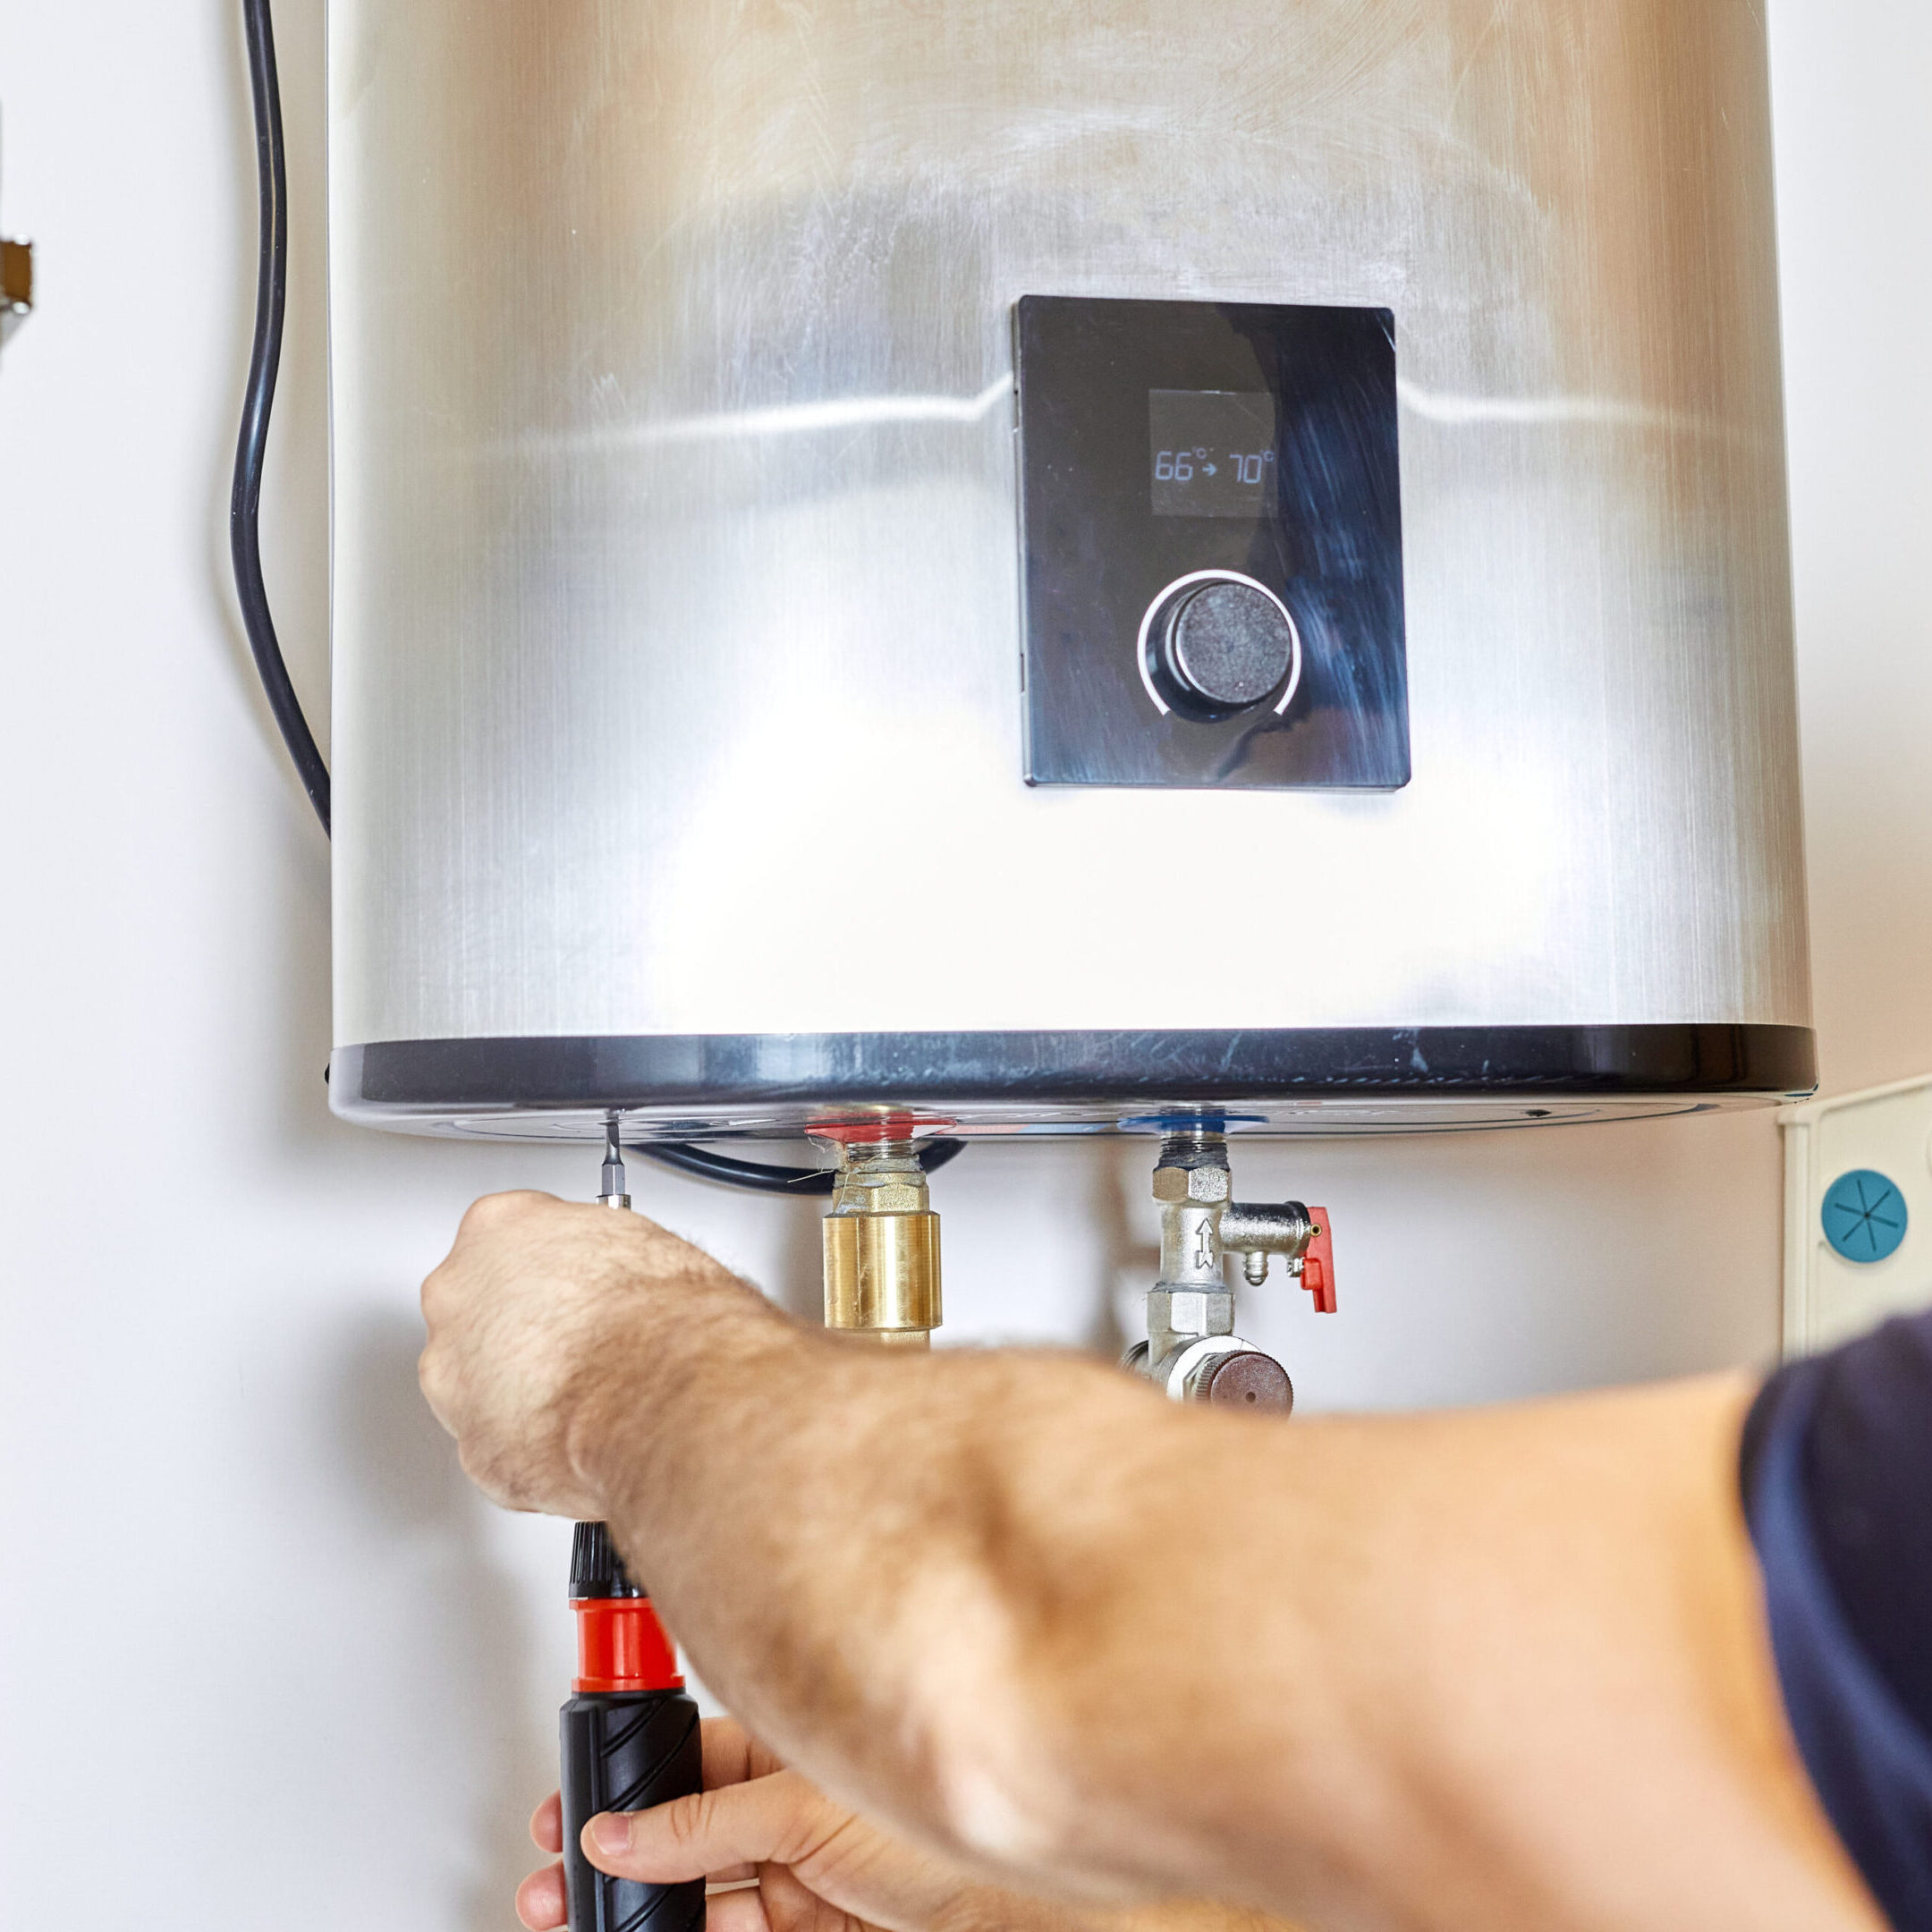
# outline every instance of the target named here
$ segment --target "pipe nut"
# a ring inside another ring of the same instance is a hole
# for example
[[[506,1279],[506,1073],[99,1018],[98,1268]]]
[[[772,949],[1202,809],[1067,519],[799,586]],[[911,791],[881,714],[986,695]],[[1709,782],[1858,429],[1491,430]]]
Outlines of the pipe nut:
[[[1153,1171],[1153,1196],[1157,1202],[1212,1204],[1225,1202],[1231,1194],[1231,1174],[1226,1165],[1208,1165],[1186,1166],[1161,1165]]]

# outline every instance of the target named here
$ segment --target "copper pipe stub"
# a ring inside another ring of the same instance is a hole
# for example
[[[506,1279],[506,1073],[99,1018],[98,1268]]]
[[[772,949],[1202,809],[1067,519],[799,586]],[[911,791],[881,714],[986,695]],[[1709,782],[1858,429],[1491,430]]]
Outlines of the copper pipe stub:
[[[870,1335],[887,1344],[923,1347],[942,1321],[939,1216],[930,1209],[927,1179],[912,1140],[845,1140],[831,1208],[823,1223],[826,1325],[835,1330]]]

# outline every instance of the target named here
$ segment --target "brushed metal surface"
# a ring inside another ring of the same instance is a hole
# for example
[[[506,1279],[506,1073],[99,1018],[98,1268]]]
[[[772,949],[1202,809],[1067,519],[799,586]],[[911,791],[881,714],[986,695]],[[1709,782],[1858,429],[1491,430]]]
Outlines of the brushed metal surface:
[[[335,490],[336,1038],[340,1043],[506,1036],[1808,1021],[1763,26],[1747,0],[1100,0],[1059,8],[1021,0],[331,0],[331,285]],[[1021,784],[1010,306],[1027,292],[1386,305],[1398,316],[1413,783],[1391,795],[1030,791]],[[894,831],[919,855],[900,894],[841,888],[853,839]],[[1279,895],[1246,891],[1238,923],[1165,891],[1224,864],[1283,875]]]

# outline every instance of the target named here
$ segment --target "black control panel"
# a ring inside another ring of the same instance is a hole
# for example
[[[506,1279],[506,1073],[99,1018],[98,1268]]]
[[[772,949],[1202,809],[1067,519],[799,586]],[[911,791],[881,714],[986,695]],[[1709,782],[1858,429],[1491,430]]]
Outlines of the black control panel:
[[[1385,309],[1222,304],[1026,296],[1016,309],[1029,783],[1201,787],[1401,787],[1410,777],[1393,316]]]

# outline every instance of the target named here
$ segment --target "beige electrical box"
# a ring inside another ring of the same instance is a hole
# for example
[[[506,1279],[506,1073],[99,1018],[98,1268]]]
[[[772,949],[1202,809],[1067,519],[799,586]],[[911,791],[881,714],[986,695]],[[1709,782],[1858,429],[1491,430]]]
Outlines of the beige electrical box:
[[[1896,1314],[1932,1307],[1932,1074],[1858,1092],[1789,1106],[1780,1113],[1785,1148],[1784,1350],[1792,1357],[1833,1346]]]

